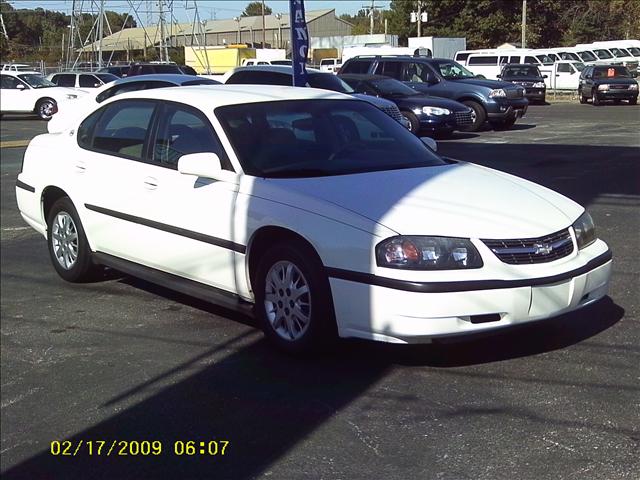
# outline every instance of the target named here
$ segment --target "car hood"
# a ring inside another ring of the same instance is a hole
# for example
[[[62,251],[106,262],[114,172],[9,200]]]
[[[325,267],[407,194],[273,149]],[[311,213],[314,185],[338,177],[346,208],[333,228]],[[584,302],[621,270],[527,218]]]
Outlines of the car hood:
[[[470,78],[466,79],[458,79],[450,80],[459,83],[486,87],[491,89],[508,88],[514,88],[513,83],[503,81],[474,78]]]
[[[483,238],[526,238],[542,236],[566,228],[574,222],[584,210],[580,205],[557,193],[525,180],[487,168],[461,162],[449,165],[338,176],[297,179],[267,179],[273,200],[289,204],[288,194],[297,202],[303,196],[323,201],[373,221],[399,234],[412,234]]]
[[[379,108],[384,108],[393,107],[395,104],[392,102],[383,98],[376,97],[376,96],[355,93],[350,95],[354,97],[367,102]]]
[[[501,78],[506,82],[516,83],[519,82],[544,82],[544,77],[530,76],[522,77],[524,76],[510,77],[505,77],[507,76]]]
[[[469,111],[469,107],[456,101],[439,97],[423,95],[417,95],[413,96],[395,98],[398,105],[405,105],[409,108],[427,106],[446,108],[455,112],[463,111],[465,112]]]

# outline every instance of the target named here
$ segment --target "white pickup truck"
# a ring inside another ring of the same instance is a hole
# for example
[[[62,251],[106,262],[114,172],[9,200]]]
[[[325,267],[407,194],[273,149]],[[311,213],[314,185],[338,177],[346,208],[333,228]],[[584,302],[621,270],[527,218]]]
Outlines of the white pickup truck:
[[[336,74],[340,68],[342,64],[342,60],[338,58],[324,58],[320,60],[319,69],[321,71]]]

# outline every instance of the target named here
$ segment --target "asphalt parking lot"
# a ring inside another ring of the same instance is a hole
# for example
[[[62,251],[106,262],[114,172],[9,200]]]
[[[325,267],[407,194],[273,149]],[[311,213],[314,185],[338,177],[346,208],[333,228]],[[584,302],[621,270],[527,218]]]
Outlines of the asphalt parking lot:
[[[1,470],[3,478],[144,478],[509,479],[637,479],[640,468],[640,260],[640,107],[627,105],[596,107],[575,102],[536,106],[511,131],[462,134],[438,143],[442,154],[497,168],[548,186],[587,206],[602,237],[615,252],[610,298],[578,312],[489,336],[468,338],[461,342],[405,347],[344,340],[330,356],[301,360],[279,354],[267,345],[251,319],[111,271],[95,283],[74,286],[61,280],[50,265],[45,240],[25,225],[17,212],[14,187],[24,149],[13,145],[47,129],[39,120],[4,117],[1,123],[1,211]],[[162,450],[158,455],[131,454],[130,445],[142,441],[160,442]],[[200,442],[229,441],[224,455],[200,454]],[[69,440],[69,455],[52,454],[51,442]],[[195,441],[194,455],[180,454],[180,442]],[[118,454],[105,454],[115,440]],[[98,455],[98,441],[107,445]]]

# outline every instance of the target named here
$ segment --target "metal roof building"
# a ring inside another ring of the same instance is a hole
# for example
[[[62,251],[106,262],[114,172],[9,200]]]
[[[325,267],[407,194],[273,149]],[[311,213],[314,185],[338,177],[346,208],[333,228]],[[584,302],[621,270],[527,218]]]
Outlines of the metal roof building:
[[[164,28],[165,43],[170,47],[193,46],[218,46],[241,43],[261,46],[263,42],[262,15],[220,20],[209,20],[197,26],[191,23],[173,24],[166,24]],[[102,52],[111,52],[139,50],[154,48],[161,43],[160,28],[157,26],[124,29],[102,39]],[[334,9],[306,11],[306,20],[310,37],[322,37],[351,35],[352,24],[336,17]],[[289,15],[272,14],[265,16],[265,44],[273,48],[288,48],[290,35],[289,28]],[[97,41],[82,48],[83,52],[97,51],[99,46]]]

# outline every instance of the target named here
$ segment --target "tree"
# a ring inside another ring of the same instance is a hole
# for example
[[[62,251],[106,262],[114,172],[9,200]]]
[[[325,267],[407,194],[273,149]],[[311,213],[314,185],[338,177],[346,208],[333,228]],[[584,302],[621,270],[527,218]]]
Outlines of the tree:
[[[262,2],[259,1],[249,2],[241,16],[245,17],[254,16],[262,16]],[[272,9],[269,6],[265,5],[264,11],[265,15],[269,15],[272,13]]]

